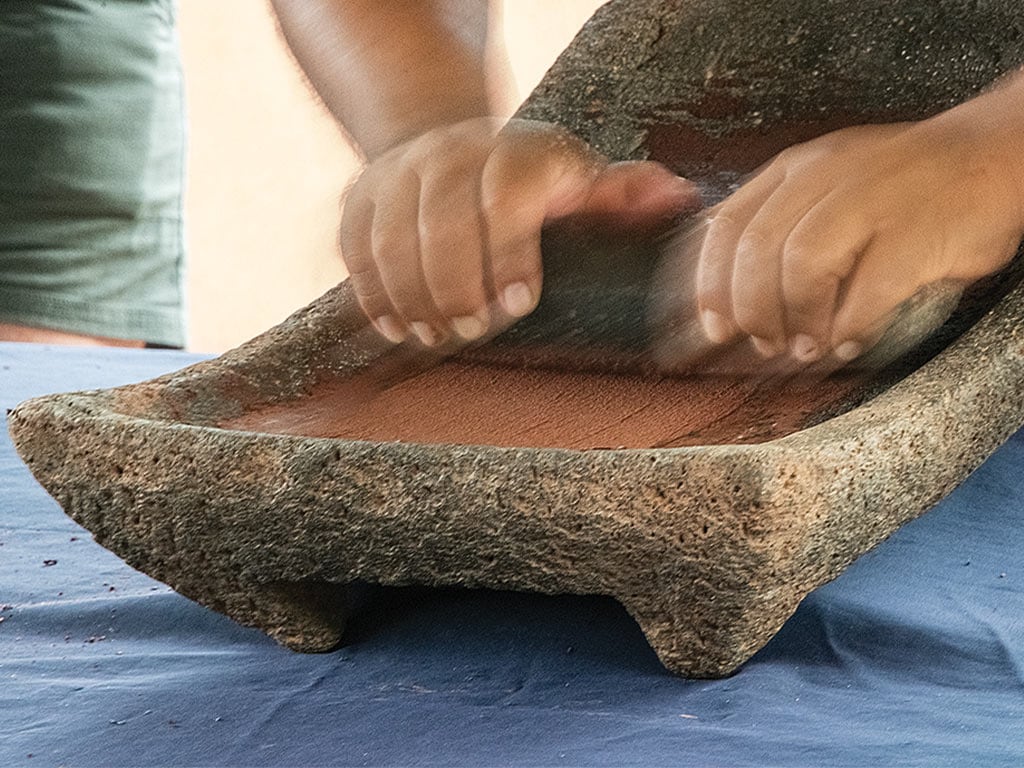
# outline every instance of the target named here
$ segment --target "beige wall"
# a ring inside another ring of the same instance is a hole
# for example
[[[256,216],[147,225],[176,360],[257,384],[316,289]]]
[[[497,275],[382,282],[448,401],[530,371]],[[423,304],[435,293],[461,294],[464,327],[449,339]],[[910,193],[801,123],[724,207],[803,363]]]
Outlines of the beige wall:
[[[205,351],[222,351],[266,329],[343,279],[345,273],[334,244],[340,192],[358,167],[357,158],[306,87],[278,38],[265,0],[181,0],[181,32],[185,63],[190,129],[189,181],[186,209],[189,250],[190,348]],[[521,92],[528,92],[601,0],[505,0],[505,25],[512,66]]]

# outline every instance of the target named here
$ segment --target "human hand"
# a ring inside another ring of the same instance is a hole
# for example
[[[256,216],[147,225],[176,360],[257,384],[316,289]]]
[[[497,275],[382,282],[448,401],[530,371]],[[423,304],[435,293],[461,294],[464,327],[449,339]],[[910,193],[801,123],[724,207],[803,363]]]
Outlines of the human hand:
[[[1014,256],[1024,234],[1024,197],[997,141],[954,110],[921,123],[852,127],[785,150],[727,200],[708,211],[706,234],[695,242],[700,254],[676,252],[671,259],[698,259],[695,282],[696,301],[704,333],[714,345],[749,337],[761,357],[773,358],[788,352],[799,363],[810,363],[831,355],[839,363],[851,362],[872,346],[883,334],[896,309],[925,286],[941,281],[973,281],[1000,269]]]
[[[340,235],[342,252],[360,305],[380,333],[397,344],[412,332],[428,347],[452,337],[471,342],[531,312],[540,297],[542,278],[540,243],[542,226],[549,221],[577,215],[610,219],[622,226],[646,226],[700,205],[696,188],[655,162],[610,163],[576,137],[556,125],[524,120],[500,121],[482,117],[435,129],[387,152],[368,166],[350,189],[345,202]]]

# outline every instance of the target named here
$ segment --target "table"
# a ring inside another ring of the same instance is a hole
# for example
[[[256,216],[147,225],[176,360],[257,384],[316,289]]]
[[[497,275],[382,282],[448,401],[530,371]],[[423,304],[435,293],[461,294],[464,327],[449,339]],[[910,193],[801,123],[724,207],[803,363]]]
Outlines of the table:
[[[0,765],[134,766],[311,765],[1015,765],[1024,764],[1024,434],[1016,435],[946,500],[859,560],[837,580],[811,594],[777,636],[732,678],[717,681],[683,680],[663,670],[632,619],[612,600],[600,597],[542,596],[490,591],[366,586],[360,590],[344,648],[322,655],[298,655],[130,569],[63,514],[21,464],[4,429],[0,444]],[[0,344],[0,407],[9,408],[28,397],[53,391],[104,387],[145,379],[200,359],[187,353]]]

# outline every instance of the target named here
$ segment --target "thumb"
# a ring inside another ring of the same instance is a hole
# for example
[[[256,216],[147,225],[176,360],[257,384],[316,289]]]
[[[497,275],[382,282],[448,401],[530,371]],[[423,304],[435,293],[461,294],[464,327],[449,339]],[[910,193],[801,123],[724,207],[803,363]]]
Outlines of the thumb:
[[[695,184],[673,173],[659,163],[644,161],[611,163],[599,173],[592,183],[589,196],[578,211],[581,215],[626,228],[645,228],[671,220],[685,213],[696,211],[703,207],[699,191]]]

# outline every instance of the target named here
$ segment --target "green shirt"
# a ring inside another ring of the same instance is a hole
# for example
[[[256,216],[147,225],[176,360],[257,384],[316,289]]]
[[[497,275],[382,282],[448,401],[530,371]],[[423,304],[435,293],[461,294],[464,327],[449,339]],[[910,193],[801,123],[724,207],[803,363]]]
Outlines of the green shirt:
[[[0,321],[88,334],[136,339],[177,347],[184,344],[182,202],[184,158],[184,108],[174,0],[0,0]]]

